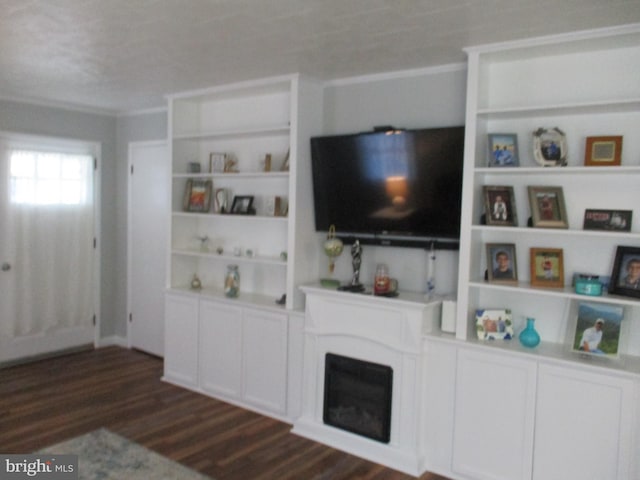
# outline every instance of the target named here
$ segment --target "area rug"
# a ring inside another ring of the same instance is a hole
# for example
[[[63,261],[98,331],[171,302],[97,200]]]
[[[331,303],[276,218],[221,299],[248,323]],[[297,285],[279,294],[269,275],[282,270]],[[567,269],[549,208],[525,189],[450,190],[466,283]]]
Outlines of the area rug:
[[[79,480],[211,480],[210,478],[181,465],[121,436],[113,433],[106,429],[101,429],[48,447],[37,453],[54,454],[69,454],[78,455]]]

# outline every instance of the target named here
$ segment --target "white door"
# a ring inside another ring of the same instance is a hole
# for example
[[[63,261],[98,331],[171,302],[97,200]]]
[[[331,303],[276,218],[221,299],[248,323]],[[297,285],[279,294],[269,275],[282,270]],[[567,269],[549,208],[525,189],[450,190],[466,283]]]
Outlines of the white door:
[[[99,269],[99,257],[95,241],[95,214],[97,210],[96,196],[93,187],[97,173],[94,165],[100,154],[100,145],[69,140],[5,133],[0,133],[0,362],[12,361],[85,345],[93,345],[95,341],[95,324],[99,303],[99,289],[97,281]]]
[[[170,210],[170,173],[166,141],[158,142],[134,142],[129,145],[129,245],[128,252],[129,284],[129,324],[128,333],[130,346],[158,356],[164,356],[164,294],[168,221],[167,215]]]

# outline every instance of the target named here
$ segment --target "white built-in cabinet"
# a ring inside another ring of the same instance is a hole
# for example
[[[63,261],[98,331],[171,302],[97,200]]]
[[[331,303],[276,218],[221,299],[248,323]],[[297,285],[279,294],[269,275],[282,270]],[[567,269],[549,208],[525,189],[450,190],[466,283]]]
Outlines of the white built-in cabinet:
[[[291,367],[302,364],[301,338],[294,332],[300,329],[301,322],[295,313],[288,314],[275,308],[261,309],[227,300],[213,300],[188,292],[168,292],[166,296],[166,332],[172,334],[167,339],[164,380],[280,419],[288,420],[300,409],[299,395],[296,391],[300,384],[300,369]]]
[[[533,317],[547,356],[583,362],[570,348],[578,302],[585,301],[606,303],[624,307],[624,316],[619,352],[623,360],[613,367],[640,372],[640,303],[636,298],[611,295],[592,297],[575,294],[571,280],[575,272],[611,276],[617,245],[640,247],[640,138],[638,131],[640,120],[640,27],[627,27],[501,44],[469,48],[464,179],[458,288],[457,339],[472,341],[476,338],[475,309],[507,308],[512,310],[516,334],[524,327],[526,317]],[[533,228],[526,226],[530,213],[527,186],[562,187],[565,200],[569,228]],[[564,260],[564,286],[560,288],[531,287],[529,254],[532,247],[562,249]],[[568,167],[541,167],[534,161],[532,133],[540,127],[559,127],[567,135]],[[481,218],[484,212],[483,186],[513,186],[518,226],[495,226],[482,224]],[[484,278],[488,265],[486,246],[490,242],[515,244],[518,284],[488,283]],[[586,137],[602,135],[623,135],[621,166],[584,166]],[[585,209],[609,209],[634,210],[631,231],[583,231]],[[488,167],[488,138],[489,133],[514,133],[518,136],[520,167]]]
[[[298,286],[318,278],[318,239],[313,225],[312,190],[309,138],[322,132],[322,86],[298,75],[289,75],[169,95],[169,134],[172,160],[170,228],[165,321],[165,380],[286,420],[300,410],[300,393],[295,392],[301,381],[297,358],[302,358],[301,314],[304,300]],[[185,194],[189,183],[211,183],[210,209],[193,211],[185,207]],[[236,298],[226,298],[224,292],[225,275],[229,265],[237,265],[240,275],[240,295]],[[249,215],[230,212],[236,196],[252,196],[255,213]],[[215,210],[216,192],[221,190],[227,193],[227,207],[225,213]],[[221,153],[235,162],[227,172],[217,161]],[[281,199],[277,215],[269,207],[275,197]],[[191,289],[194,275],[200,279],[202,289]],[[267,155],[271,158],[271,168],[264,168]],[[285,295],[285,303],[275,303]]]

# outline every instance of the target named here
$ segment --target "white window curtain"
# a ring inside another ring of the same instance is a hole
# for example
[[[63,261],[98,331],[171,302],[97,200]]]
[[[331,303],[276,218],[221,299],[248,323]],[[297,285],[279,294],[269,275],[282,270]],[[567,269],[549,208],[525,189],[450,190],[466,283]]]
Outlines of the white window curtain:
[[[93,157],[85,147],[75,146],[46,145],[39,142],[3,142],[0,149],[3,187],[2,211],[3,226],[0,230],[0,242],[4,242],[3,255],[11,260],[10,275],[3,275],[3,290],[0,294],[1,309],[0,334],[12,338],[43,333],[61,328],[91,325],[93,314],[93,246],[94,230]]]

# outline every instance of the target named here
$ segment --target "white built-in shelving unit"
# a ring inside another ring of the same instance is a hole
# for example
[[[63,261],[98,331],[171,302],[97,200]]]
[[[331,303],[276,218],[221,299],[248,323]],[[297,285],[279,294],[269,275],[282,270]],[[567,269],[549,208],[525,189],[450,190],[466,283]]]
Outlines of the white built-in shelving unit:
[[[573,273],[585,273],[607,276],[611,274],[617,245],[640,246],[640,213],[635,209],[640,203],[640,138],[637,133],[640,122],[640,30],[635,26],[496,45],[469,48],[464,187],[458,299],[457,338],[469,341],[475,340],[475,310],[479,308],[512,308],[516,327],[523,327],[525,317],[535,317],[547,355],[581,361],[566,343],[577,302],[588,301],[621,305],[626,309],[620,350],[631,371],[640,372],[640,301],[634,298],[610,295],[591,297],[576,294],[571,286]],[[562,186],[566,205],[569,229],[531,228],[526,225],[530,213],[527,186]],[[534,247],[563,249],[565,286],[561,288],[539,288],[530,285],[529,250]],[[485,225],[480,221],[484,211],[483,189],[484,185],[513,186],[519,224],[511,227]],[[540,127],[561,129],[566,135],[569,164],[565,167],[542,167],[536,164],[533,153],[533,132]],[[512,243],[516,245],[518,285],[488,283],[484,279],[487,262],[486,243]],[[623,135],[622,161],[620,166],[584,166],[586,136]],[[611,209],[634,210],[631,232],[586,231],[582,228],[585,209]],[[488,133],[517,133],[520,167],[488,167]]]

